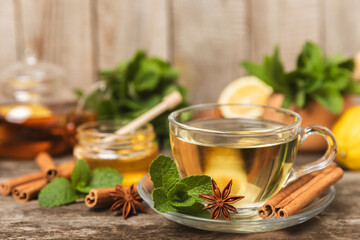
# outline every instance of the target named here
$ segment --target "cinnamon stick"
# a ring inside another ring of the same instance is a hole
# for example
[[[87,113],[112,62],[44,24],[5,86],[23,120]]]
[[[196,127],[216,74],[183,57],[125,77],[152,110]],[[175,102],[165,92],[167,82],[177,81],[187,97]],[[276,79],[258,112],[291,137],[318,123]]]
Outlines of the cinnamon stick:
[[[25,202],[30,200],[36,197],[42,188],[46,186],[48,182],[49,181],[45,180],[42,176],[42,173],[40,172],[41,175],[39,179],[34,180],[14,187],[12,191],[12,194],[15,200],[22,202]],[[62,177],[69,178],[71,177],[71,174],[75,163],[72,161],[68,162],[66,162],[61,164],[56,168],[59,174],[58,175]]]
[[[40,172],[36,172],[32,173],[21,176],[5,181],[0,184],[0,190],[2,195],[9,195],[12,191],[14,187],[31,182],[42,178],[42,173]]]
[[[298,190],[301,194],[285,205],[280,204],[275,207],[275,213],[278,218],[286,217],[294,215],[317,197],[323,192],[342,178],[343,174],[343,170],[338,167],[330,171],[324,172],[313,178],[310,182],[306,184]]]
[[[39,179],[19,185],[13,188],[12,193],[14,199],[21,202],[25,202],[30,200],[36,197],[41,190],[41,189],[47,185],[48,181],[46,180],[41,176]],[[69,178],[71,177],[71,174],[75,163],[72,161],[68,162],[66,162],[62,164],[61,164],[56,168],[59,174],[58,175],[62,177]],[[40,172],[40,174],[44,174],[42,173]]]
[[[303,186],[319,174],[324,171],[328,171],[329,169],[333,169],[338,166],[333,162],[328,166],[324,169],[305,175],[293,181],[281,190],[267,202],[260,208],[259,207],[258,214],[259,216],[264,219],[268,219],[272,217],[275,213],[275,206],[277,205],[297,190],[302,186]]]
[[[311,180],[306,183],[307,184],[302,185],[293,192],[287,196],[280,202],[275,206],[275,214],[281,208],[287,205],[302,194],[311,186],[314,184],[315,184],[328,173],[331,171],[333,171],[333,168],[326,168],[322,171],[319,171],[319,174],[315,175]]]
[[[49,182],[56,178],[58,174],[58,172],[56,168],[56,166],[53,160],[49,154],[45,152],[41,152],[35,157],[35,161],[39,167],[44,179]]]
[[[0,184],[0,191],[2,195],[8,195],[12,192],[15,187],[39,180],[43,178],[42,172],[38,171],[33,173],[28,174],[11,179],[5,181],[1,183]],[[62,164],[61,164],[57,167],[58,175],[61,176],[65,177],[69,179],[71,176],[72,171],[75,163],[73,161],[69,161]]]
[[[64,177],[68,179],[70,179],[75,163],[74,161],[69,161],[61,164],[57,167],[58,175],[59,176]]]
[[[110,207],[115,201],[115,200],[110,194],[111,192],[115,192],[115,188],[103,188],[101,189],[92,189],[89,193],[85,198],[85,203],[87,207],[92,208],[103,208]]]
[[[22,202],[26,202],[36,197],[42,188],[45,187],[48,182],[44,179],[40,178],[40,179],[30,182],[27,183],[16,187],[12,190],[12,194],[15,200]]]

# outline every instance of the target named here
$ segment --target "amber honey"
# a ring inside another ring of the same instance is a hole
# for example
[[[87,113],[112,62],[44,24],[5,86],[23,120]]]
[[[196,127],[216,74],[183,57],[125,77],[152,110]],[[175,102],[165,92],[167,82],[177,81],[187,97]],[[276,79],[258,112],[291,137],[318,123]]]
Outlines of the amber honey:
[[[130,134],[118,136],[111,142],[104,141],[105,138],[112,134],[123,125],[121,122],[103,121],[84,124],[78,128],[78,144],[74,150],[74,156],[78,159],[84,159],[89,165],[91,169],[102,167],[109,167],[115,169],[123,175],[123,181],[122,185],[129,185],[137,183],[148,171],[150,164],[158,156],[158,144],[154,141],[155,135],[152,126],[149,124]]]

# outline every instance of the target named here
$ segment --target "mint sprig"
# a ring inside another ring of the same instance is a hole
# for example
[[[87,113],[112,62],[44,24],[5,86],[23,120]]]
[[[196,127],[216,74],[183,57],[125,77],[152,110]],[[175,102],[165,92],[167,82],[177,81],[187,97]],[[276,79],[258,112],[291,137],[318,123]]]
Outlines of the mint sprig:
[[[58,178],[51,182],[42,189],[39,194],[38,199],[39,205],[45,207],[52,207],[59,206],[67,204],[74,202],[78,199],[83,198],[91,189],[115,187],[117,184],[121,184],[123,179],[122,175],[113,169],[107,168],[98,168],[92,171],[90,169],[87,163],[83,160],[78,160],[75,165],[71,177],[71,182],[65,178]]]
[[[211,214],[207,211],[203,211],[203,204],[201,204],[204,200],[197,195],[202,194],[212,194],[211,179],[208,175],[195,175],[179,179],[179,174],[176,165],[172,159],[163,155],[159,155],[159,157],[152,162],[149,172],[154,186],[152,193],[152,196],[154,204],[154,208],[160,212],[166,213],[171,211],[183,213],[201,217],[209,218]]]
[[[274,92],[282,93],[284,96],[282,107],[288,108],[292,103],[301,109],[306,107],[310,102],[315,101],[322,105],[334,114],[340,114],[344,105],[342,95],[349,94],[360,94],[360,83],[352,81],[352,71],[354,67],[354,62],[352,58],[344,59],[338,56],[330,57],[325,56],[320,46],[310,42],[306,42],[303,47],[297,59],[297,65],[295,69],[286,73],[279,56],[279,49],[276,47],[272,56],[265,56],[262,64],[258,64],[250,61],[243,61],[242,65],[248,73],[257,77],[273,88]]]

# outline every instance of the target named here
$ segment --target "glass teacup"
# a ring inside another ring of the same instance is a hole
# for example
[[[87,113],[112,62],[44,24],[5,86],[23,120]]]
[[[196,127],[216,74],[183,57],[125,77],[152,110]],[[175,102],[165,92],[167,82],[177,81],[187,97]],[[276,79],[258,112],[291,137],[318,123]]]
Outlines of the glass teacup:
[[[235,204],[240,214],[247,215],[254,214],[256,210],[291,180],[314,171],[322,169],[331,163],[334,159],[337,149],[335,139],[328,128],[316,125],[301,128],[301,116],[295,112],[285,109],[267,106],[234,104],[204,104],[188,107],[174,112],[169,116],[171,145],[173,155],[181,177],[198,174],[205,174],[214,178],[221,190],[232,178],[233,184],[231,195],[244,195],[244,199]],[[318,134],[324,136],[328,144],[328,148],[323,157],[313,162],[294,168],[293,166],[299,145],[311,134]]]

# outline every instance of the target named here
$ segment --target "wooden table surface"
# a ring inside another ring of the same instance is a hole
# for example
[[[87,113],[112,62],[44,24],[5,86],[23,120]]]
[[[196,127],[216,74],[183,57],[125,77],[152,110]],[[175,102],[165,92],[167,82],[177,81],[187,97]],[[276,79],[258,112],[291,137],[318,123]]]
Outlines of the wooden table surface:
[[[147,213],[131,217],[124,221],[121,216],[115,216],[110,210],[94,211],[87,208],[83,202],[55,208],[41,208],[35,200],[25,203],[19,203],[9,196],[0,196],[0,239],[120,239],[241,239],[360,239],[360,172],[354,172],[346,171],[344,177],[336,185],[336,195],[335,199],[328,208],[317,216],[302,224],[281,230],[263,233],[243,234],[212,232],[195,229],[171,222],[147,207]],[[0,182],[9,178],[37,170],[35,163],[31,161],[20,161],[0,160]],[[70,158],[70,157],[56,159],[57,163]]]

